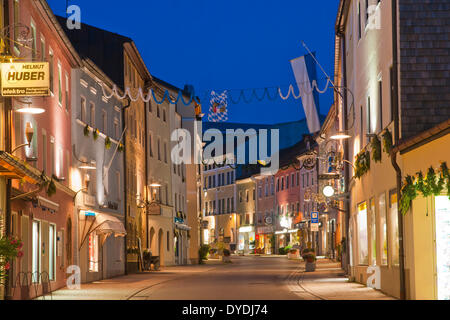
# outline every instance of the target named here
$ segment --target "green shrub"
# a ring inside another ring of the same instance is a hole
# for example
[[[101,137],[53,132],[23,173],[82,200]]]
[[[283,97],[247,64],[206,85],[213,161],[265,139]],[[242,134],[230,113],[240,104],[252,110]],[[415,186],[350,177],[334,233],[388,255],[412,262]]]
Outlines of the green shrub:
[[[199,249],[199,263],[202,264],[204,260],[207,260],[207,256],[210,250],[210,246],[208,245],[201,245],[201,247]]]

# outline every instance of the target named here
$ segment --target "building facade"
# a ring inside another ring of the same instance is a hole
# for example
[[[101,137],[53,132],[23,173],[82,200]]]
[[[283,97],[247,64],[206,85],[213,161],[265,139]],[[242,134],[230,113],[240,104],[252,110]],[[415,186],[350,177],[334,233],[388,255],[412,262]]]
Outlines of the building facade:
[[[75,238],[75,264],[81,268],[81,282],[90,282],[125,274],[124,238],[125,234],[124,222],[125,210],[124,203],[125,199],[123,163],[124,159],[123,148],[122,113],[122,102],[113,96],[108,100],[104,95],[104,91],[109,97],[113,84],[102,71],[89,60],[83,60],[83,67],[72,70],[72,111],[71,115],[72,127],[72,152],[71,188],[78,193],[75,199],[74,220]]]
[[[14,262],[10,274],[7,295],[15,299],[28,299],[65,286],[66,268],[73,264],[73,218],[73,198],[75,194],[70,188],[71,146],[71,70],[80,66],[80,59],[60,27],[45,1],[24,1],[7,1],[5,8],[9,9],[1,13],[9,15],[9,25],[22,25],[11,30],[14,41],[10,41],[9,53],[13,61],[18,58],[23,61],[48,62],[50,75],[50,94],[47,98],[41,97],[5,98],[9,111],[5,112],[5,151],[1,151],[1,165],[9,171],[18,173],[8,175],[6,190],[6,233],[22,240],[24,256]],[[18,39],[21,31],[28,34],[32,46],[26,46]],[[42,108],[44,112],[40,114],[34,114],[23,109],[30,106]],[[31,143],[24,147],[28,141],[30,129],[34,130]]]

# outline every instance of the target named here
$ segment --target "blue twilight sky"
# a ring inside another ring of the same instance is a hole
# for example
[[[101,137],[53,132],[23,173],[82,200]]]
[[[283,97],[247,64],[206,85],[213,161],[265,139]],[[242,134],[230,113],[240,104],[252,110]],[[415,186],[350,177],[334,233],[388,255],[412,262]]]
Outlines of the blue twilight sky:
[[[69,4],[75,4],[81,7],[82,22],[130,37],[134,40],[149,69],[151,74],[181,88],[187,83],[194,85],[196,92],[202,99],[203,108],[206,112],[209,104],[204,99],[211,90],[260,88],[281,86],[286,94],[288,85],[295,82],[289,60],[307,53],[300,41],[304,40],[317,57],[328,74],[332,77],[334,68],[334,25],[339,0],[323,0],[319,1],[303,0],[164,0],[130,0],[126,1],[114,0],[69,0]],[[233,104],[229,102],[229,121],[253,123],[275,123],[303,119],[304,115],[300,100],[291,99],[285,102],[279,99],[273,102],[266,100],[262,102]],[[320,96],[320,112],[326,114],[332,102],[332,89]],[[49,4],[56,14],[65,16],[66,0],[48,0]],[[324,74],[318,69],[319,84],[324,84]],[[230,90],[236,101],[241,92]],[[244,91],[249,97],[252,91]]]

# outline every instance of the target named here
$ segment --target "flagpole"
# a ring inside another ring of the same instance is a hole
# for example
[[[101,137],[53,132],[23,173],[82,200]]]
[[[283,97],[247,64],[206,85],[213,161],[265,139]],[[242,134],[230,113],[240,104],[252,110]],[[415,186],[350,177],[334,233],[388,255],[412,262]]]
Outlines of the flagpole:
[[[333,81],[331,80],[330,76],[329,76],[321,65],[316,58],[312,53],[308,47],[307,47],[306,43],[302,40],[302,44],[308,52],[309,53],[320,68],[323,73],[324,73],[327,78],[335,88],[336,88]]]

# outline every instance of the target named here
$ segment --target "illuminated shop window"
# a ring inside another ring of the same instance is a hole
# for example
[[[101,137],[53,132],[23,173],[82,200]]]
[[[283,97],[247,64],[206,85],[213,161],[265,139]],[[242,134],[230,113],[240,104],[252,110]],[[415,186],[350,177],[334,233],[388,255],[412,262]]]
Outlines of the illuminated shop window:
[[[98,272],[98,237],[95,233],[90,233],[89,236],[89,272]]]
[[[359,264],[366,265],[368,264],[368,241],[367,218],[367,206],[366,201],[358,206],[357,224],[358,232],[358,246]]]
[[[382,251],[381,252],[381,264],[383,265],[387,265],[388,261],[388,245],[387,240],[386,207],[386,197],[384,192],[379,198],[379,207],[380,225],[380,229],[381,237],[380,238]]]
[[[399,238],[398,223],[397,200],[397,194],[391,191],[390,194],[389,212],[390,216],[390,236],[392,247],[392,252],[391,250],[392,258],[392,265],[399,265]]]

